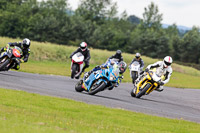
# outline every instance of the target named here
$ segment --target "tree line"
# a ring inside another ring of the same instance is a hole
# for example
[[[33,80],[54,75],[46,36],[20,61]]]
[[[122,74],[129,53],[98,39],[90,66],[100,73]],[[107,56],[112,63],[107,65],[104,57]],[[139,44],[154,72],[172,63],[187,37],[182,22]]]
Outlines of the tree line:
[[[82,41],[86,41],[90,47],[102,49],[113,50],[121,49],[123,52],[134,53],[139,52],[144,55],[154,58],[162,58],[168,55],[172,56],[174,60],[186,63],[194,63],[198,65],[200,64],[200,31],[198,27],[193,27],[191,30],[181,34],[175,23],[167,28],[162,28],[162,18],[163,14],[159,13],[158,5],[152,2],[144,9],[143,18],[140,19],[133,15],[129,16],[124,12],[119,15],[117,9],[117,4],[111,0],[80,0],[80,4],[76,10],[72,10],[67,0],[48,0],[44,1],[30,0],[0,0],[0,36],[3,36],[15,38],[24,38],[26,37],[36,41],[45,42],[45,41],[65,45],[77,45]]]

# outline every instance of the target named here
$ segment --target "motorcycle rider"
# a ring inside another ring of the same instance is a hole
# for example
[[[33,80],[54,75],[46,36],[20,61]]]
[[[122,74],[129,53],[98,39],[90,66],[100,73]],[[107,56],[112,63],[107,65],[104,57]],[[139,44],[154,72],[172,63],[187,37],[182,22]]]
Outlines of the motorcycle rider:
[[[139,62],[140,66],[140,71],[141,73],[144,67],[144,62],[141,57],[141,54],[140,53],[136,53],[135,57],[130,64],[129,67],[130,68],[132,63],[136,61]]]
[[[109,59],[113,59],[114,58],[120,60],[118,62],[124,61],[123,60],[122,54],[121,50],[117,50],[114,56],[113,54],[110,58],[109,56]]]
[[[10,47],[12,47],[16,46],[20,48],[21,48],[22,52],[22,55],[20,60],[14,64],[13,64],[9,66],[16,70],[19,70],[20,68],[20,63],[22,63],[27,62],[30,54],[30,48],[29,48],[31,43],[29,39],[28,38],[24,38],[22,42],[18,42],[8,43],[5,47],[1,48],[0,54],[1,53],[5,51]],[[9,67],[8,69],[10,69]]]
[[[123,74],[126,70],[127,68],[127,64],[123,61],[122,61],[118,63],[117,66],[119,70],[119,74],[123,79]],[[118,87],[119,85],[120,82],[121,84],[121,79],[119,78],[117,83],[111,88],[108,89],[111,90],[115,87]]]
[[[156,68],[156,74],[162,76],[160,75],[164,75],[164,77],[165,77],[163,81],[160,82],[160,86],[157,87],[159,88],[155,89],[160,92],[161,91],[163,91],[163,85],[169,82],[171,75],[173,71],[171,65],[173,61],[172,58],[173,57],[167,56],[162,60],[164,61],[159,61],[153,64],[148,65],[146,69],[145,70],[146,72],[153,68]]]
[[[91,57],[90,55],[90,51],[87,47],[87,43],[86,42],[82,42],[81,41],[80,46],[75,52],[73,52],[70,56],[71,59],[73,55],[79,52],[83,54],[84,58],[84,62],[85,64],[82,70],[82,72],[81,71],[80,76],[83,71],[84,72],[87,67],[88,69],[89,65],[89,61]]]
[[[123,61],[123,58],[121,54],[122,54],[121,50],[117,50],[115,54],[116,55],[112,55],[111,58],[110,56],[106,62],[105,64],[104,62],[104,64],[100,66],[98,65],[92,70],[88,72],[87,71],[87,76],[88,76],[94,71],[98,70],[102,68],[107,68],[108,63],[107,65],[107,63],[110,58],[111,59],[118,59],[118,63],[119,62]],[[113,64],[112,62],[111,64]]]

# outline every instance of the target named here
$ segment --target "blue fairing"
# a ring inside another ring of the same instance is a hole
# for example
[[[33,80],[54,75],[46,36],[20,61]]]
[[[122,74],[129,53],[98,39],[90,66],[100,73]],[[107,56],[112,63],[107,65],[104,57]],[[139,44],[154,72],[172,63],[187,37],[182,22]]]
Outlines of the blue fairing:
[[[113,83],[117,83],[118,81],[119,75],[118,68],[116,68],[117,66],[117,64],[114,68],[112,65],[110,66],[109,67],[105,69],[105,68],[103,69],[99,68],[100,70],[95,71],[91,73],[89,77],[86,78],[84,75],[83,81],[85,86],[88,91],[89,91],[92,86],[95,80],[96,82],[97,80],[96,84],[100,84],[101,82],[105,82],[107,86],[105,87],[113,86]]]

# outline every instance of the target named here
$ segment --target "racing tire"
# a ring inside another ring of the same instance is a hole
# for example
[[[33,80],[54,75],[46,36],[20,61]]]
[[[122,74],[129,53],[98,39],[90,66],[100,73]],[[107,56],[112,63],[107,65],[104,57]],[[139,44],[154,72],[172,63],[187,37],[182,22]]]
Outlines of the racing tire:
[[[135,92],[134,94],[134,89],[132,89],[130,93],[132,97],[136,97]]]
[[[85,89],[82,88],[83,80],[80,80],[75,86],[75,90],[78,92],[81,92]]]
[[[106,86],[106,83],[102,81],[97,87],[96,85],[93,89],[93,85],[91,88],[88,93],[90,94],[88,95],[93,95],[97,93],[98,92],[102,91]]]
[[[76,74],[77,68],[78,67],[77,64],[73,64],[72,67],[71,78],[73,79],[74,78]]]
[[[134,72],[132,72],[132,82],[134,85],[136,78],[137,80],[137,74],[134,70]]]
[[[9,59],[5,60],[5,61],[0,63],[0,71],[4,71],[6,66],[10,63],[10,59]]]
[[[141,96],[145,94],[145,93],[151,86],[151,84],[147,83],[143,89],[137,94],[136,93],[136,98],[140,98]]]

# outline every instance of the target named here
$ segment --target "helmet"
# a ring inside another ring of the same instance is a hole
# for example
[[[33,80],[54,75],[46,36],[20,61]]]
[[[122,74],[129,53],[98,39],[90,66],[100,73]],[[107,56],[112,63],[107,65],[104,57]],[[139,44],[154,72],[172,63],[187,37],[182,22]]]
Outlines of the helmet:
[[[85,51],[87,47],[87,43],[86,42],[82,42],[81,44],[80,42],[80,47],[82,51]]]
[[[30,40],[27,38],[23,39],[23,42],[22,43],[24,48],[29,48],[30,46]]]
[[[135,57],[138,59],[139,59],[141,55],[139,54],[141,53],[136,53]]]
[[[121,61],[118,65],[120,72],[120,74],[124,73],[126,71],[127,65],[124,61]]]
[[[171,57],[170,56],[166,56],[163,61],[163,65],[165,68],[171,65],[173,61]]]
[[[117,50],[116,53],[116,55],[121,55],[122,51],[121,53],[121,50]]]

